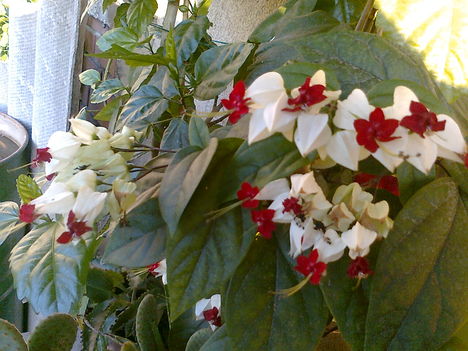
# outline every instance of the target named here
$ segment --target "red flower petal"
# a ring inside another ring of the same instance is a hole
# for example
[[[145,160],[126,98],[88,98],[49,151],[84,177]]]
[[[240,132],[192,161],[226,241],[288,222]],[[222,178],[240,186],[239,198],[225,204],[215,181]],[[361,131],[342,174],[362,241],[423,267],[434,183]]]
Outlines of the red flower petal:
[[[253,210],[251,213],[252,220],[258,225],[258,232],[264,237],[268,239],[272,238],[272,234],[276,227],[272,220],[276,211],[269,209],[264,209],[262,210]]]
[[[221,100],[222,105],[227,109],[232,111],[228,119],[230,123],[234,124],[238,122],[242,116],[249,112],[248,102],[252,99],[248,98],[246,100],[245,95],[246,89],[244,81],[238,81],[234,86],[232,91],[229,96],[229,99],[225,99]]]
[[[411,101],[410,108],[411,115],[406,116],[401,120],[400,125],[410,130],[424,138],[424,133],[429,130],[436,131],[441,131],[445,130],[445,125],[446,121],[438,121],[436,114],[428,110],[421,102]]]
[[[34,212],[35,210],[35,205],[29,204],[22,204],[19,210],[19,219],[21,222],[28,223],[32,223],[37,217]]]
[[[259,203],[259,200],[254,200],[254,198],[259,192],[259,188],[257,187],[252,187],[252,185],[247,182],[243,182],[241,185],[241,189],[237,192],[237,196],[240,201],[244,200],[243,204],[242,202],[242,207],[249,208],[254,208],[258,207]]]
[[[327,264],[323,262],[317,262],[319,254],[317,249],[315,249],[310,252],[309,256],[305,256],[303,255],[299,256],[296,261],[297,265],[293,268],[305,276],[311,274],[310,281],[311,284],[316,285],[320,283],[320,280],[327,268]]]
[[[373,272],[369,267],[369,263],[366,258],[358,256],[357,258],[352,261],[348,267],[347,271],[347,275],[351,278],[364,278],[374,273]]]
[[[378,176],[370,174],[364,173],[358,173],[353,179],[362,186],[367,187],[386,190],[396,196],[400,195],[399,191],[399,187],[398,180],[395,176],[390,175],[386,175],[379,178]]]
[[[57,237],[57,242],[61,244],[66,244],[72,241],[73,235],[73,234],[67,231],[67,232],[62,233],[59,237],[58,239]]]
[[[323,93],[325,90],[325,86],[321,85],[314,85],[310,86],[311,77],[307,77],[303,85],[299,89],[299,94],[296,98],[292,98],[288,99],[288,104],[292,108],[286,108],[282,110],[289,112],[294,112],[302,110],[304,105],[305,106],[309,107],[322,101],[326,99],[326,97]]]
[[[79,236],[83,235],[87,232],[92,230],[92,228],[86,225],[86,221],[77,221],[75,215],[73,211],[70,211],[68,216],[67,225],[68,228],[72,235],[73,234]]]
[[[292,213],[297,216],[303,214],[303,210],[302,206],[299,202],[299,199],[295,197],[291,197],[286,199],[282,202],[282,204],[284,208],[282,212],[287,214],[287,212]]]
[[[32,167],[37,167],[39,163],[43,162],[47,162],[48,163],[52,159],[52,155],[49,152],[50,149],[47,147],[45,148],[38,148],[36,151],[36,156],[32,161]]]

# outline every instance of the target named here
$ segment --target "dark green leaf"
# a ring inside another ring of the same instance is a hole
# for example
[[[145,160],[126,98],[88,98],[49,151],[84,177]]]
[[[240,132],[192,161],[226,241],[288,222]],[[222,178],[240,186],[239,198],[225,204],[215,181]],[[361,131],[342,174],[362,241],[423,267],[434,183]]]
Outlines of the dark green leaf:
[[[174,38],[176,45],[178,61],[177,63],[179,66],[189,59],[190,57],[197,49],[201,40],[205,34],[210,25],[209,19],[205,16],[200,16],[193,20],[187,20],[180,23],[174,30]]]
[[[101,103],[107,100],[116,94],[125,89],[125,87],[122,82],[118,79],[107,80],[100,83],[98,87],[92,92],[90,99],[91,103]]]
[[[435,168],[434,166],[427,175],[421,172],[414,167],[408,163],[404,162],[397,169],[397,176],[399,185],[400,195],[400,199],[403,204],[407,202],[410,197],[420,189],[420,188],[434,180],[436,175]]]
[[[38,197],[42,195],[42,193],[39,187],[33,178],[23,174],[21,174],[17,179],[16,184],[18,193],[20,198],[22,202],[26,204]]]
[[[77,313],[84,291],[84,287],[89,261],[87,254],[87,248],[84,241],[79,241],[75,244],[57,244],[56,239],[67,229],[57,223],[47,223],[35,228],[23,237],[12,251],[10,259],[10,268],[13,275],[17,294],[19,299],[27,299],[36,312],[47,315],[55,312],[72,313]]]
[[[117,45],[113,44],[111,49],[101,53],[95,54],[89,54],[88,56],[110,59],[120,59],[125,61],[128,65],[133,66],[143,66],[159,64],[162,65],[168,65],[168,60],[159,54],[155,54],[149,55],[134,53],[123,48]]]
[[[18,220],[19,214],[19,209],[18,205],[14,202],[1,202],[0,205],[0,247],[12,232],[14,232],[17,227]]]
[[[355,0],[351,1],[345,0],[319,0],[316,9],[326,11],[338,20],[343,23],[350,23],[354,27],[358,21],[360,17],[366,3],[366,0]]]
[[[120,226],[116,228],[110,237],[104,252],[103,260],[114,265],[133,268],[146,266],[165,258],[166,226],[160,214],[158,200],[156,199],[150,199],[142,205],[138,207],[128,214],[126,226]]]
[[[225,200],[234,198],[235,194],[239,189],[242,182],[246,181],[261,187],[273,180],[283,177],[288,176],[298,169],[309,163],[307,159],[302,158],[295,145],[286,140],[282,135],[278,134],[260,141],[249,146],[246,142],[239,148],[231,162],[225,166],[227,169],[226,173],[230,176],[225,178],[225,183],[223,186],[223,195],[226,196]]]
[[[123,108],[119,118],[120,119],[119,124],[121,126],[125,125],[137,129],[145,128],[150,124],[157,121],[162,114],[167,108],[168,102],[157,87],[150,85],[143,85],[136,91],[128,101]]]
[[[204,148],[208,146],[210,140],[208,127],[203,119],[194,117],[190,119],[189,126],[189,140],[191,145],[198,146],[201,148]]]
[[[307,26],[311,24],[310,17],[316,5],[317,0],[297,0],[295,1],[290,1],[268,17],[256,28],[249,38],[249,42],[260,43],[268,42],[276,36],[284,34],[284,27],[290,25],[290,29],[296,26],[293,31],[297,33],[302,30],[304,35],[307,31],[307,27],[304,27],[304,23]]]
[[[199,350],[200,351],[211,351],[226,350],[230,350],[230,347],[229,338],[227,334],[227,331],[225,326],[221,326],[220,328],[215,331],[207,341]]]
[[[101,76],[99,72],[93,69],[89,69],[79,74],[79,79],[81,83],[88,86],[92,86],[100,82]]]
[[[334,71],[343,91],[343,96],[347,95],[355,88],[366,90],[382,80],[393,79],[402,79],[415,82],[433,91],[434,85],[429,74],[425,69],[422,63],[409,55],[400,48],[373,34],[344,30],[328,32],[290,40],[274,40],[260,45],[256,52],[255,61],[249,68],[248,83],[264,73],[275,70],[288,61],[310,62],[325,65]]]
[[[200,56],[195,65],[195,77],[198,83],[195,92],[195,97],[201,100],[208,100],[213,98],[225,90],[230,81],[232,81],[234,77],[249,55],[254,46],[253,44],[235,43],[212,48],[206,51]]]
[[[185,351],[199,351],[209,338],[213,335],[213,331],[209,328],[205,328],[199,330],[192,335],[188,341],[187,346]]]
[[[235,151],[239,146],[239,141],[232,139],[224,139],[219,142],[218,148],[203,178],[192,197],[181,218],[175,234],[169,239],[167,252],[169,292],[171,307],[171,319],[175,318],[198,301],[220,291],[223,285],[230,277],[246,253],[255,233],[255,227],[251,221],[249,212],[238,207],[217,218],[213,218],[210,212],[223,206],[219,195],[225,179],[223,166],[233,155]]]
[[[196,331],[207,327],[207,322],[203,320],[195,320],[195,313],[194,309],[190,309],[184,313],[171,324],[169,334],[168,343],[168,347],[170,351],[186,351],[186,347],[187,343],[190,338]]]
[[[142,351],[151,351],[162,350],[159,346],[162,342],[161,335],[159,334],[158,325],[162,315],[162,311],[158,307],[157,302],[154,296],[149,294],[144,297],[139,306],[136,317],[136,334],[139,345]]]
[[[113,120],[118,117],[117,116],[120,110],[121,105],[123,100],[129,96],[127,95],[123,95],[113,99],[113,100],[107,103],[107,105],[102,108],[94,117],[95,120],[104,121],[109,121]]]
[[[168,168],[162,181],[159,199],[161,206],[161,213],[166,222],[171,233],[175,231],[180,218],[206,171],[215,153],[218,146],[218,139],[212,138],[208,146],[205,150],[201,151],[197,148],[184,149],[180,151],[176,155]]]
[[[442,160],[442,164],[444,168],[448,171],[449,174],[457,184],[459,186],[461,190],[467,194],[468,194],[468,169],[462,164],[447,160]]]
[[[188,124],[181,118],[175,118],[171,120],[171,121],[165,131],[161,143],[161,148],[167,149],[176,150],[180,149],[189,145],[188,132]]]
[[[158,88],[166,98],[171,98],[175,96],[179,95],[179,92],[175,82],[170,76],[168,68],[164,66],[158,68],[156,73],[151,80],[150,83]]]
[[[147,26],[152,22],[158,7],[157,0],[135,0],[131,2],[129,7],[127,11],[127,22],[128,26],[138,33],[140,34],[144,32]]]
[[[275,240],[267,240],[259,237],[252,246],[247,256],[236,271],[229,284],[223,305],[223,315],[233,351],[240,350],[281,350],[312,351],[319,341],[328,319],[328,310],[325,305],[319,287],[308,284],[297,293],[289,297],[283,297],[273,292],[294,286],[304,279],[293,270],[290,259],[275,244]],[[288,236],[283,235],[281,241]],[[274,234],[279,237],[278,233]]]
[[[28,342],[30,351],[71,351],[72,348],[75,342],[78,329],[78,323],[73,317],[67,314],[54,314],[40,321],[30,336]]]
[[[307,77],[311,77],[316,71],[321,70],[325,71],[326,75],[326,82],[328,90],[339,90],[340,88],[339,84],[333,71],[332,71],[325,66],[311,63],[288,63],[276,70],[283,77],[286,89],[292,89],[297,87],[303,85]]]
[[[28,349],[27,345],[24,340],[23,336],[15,326],[7,321],[0,318],[0,335],[2,336],[0,340],[0,346],[1,350],[10,351],[27,351]]]
[[[365,350],[435,350],[444,345],[457,330],[465,323],[468,310],[468,275],[465,274],[468,268],[466,229],[468,225],[468,218],[466,210],[459,197],[456,185],[448,178],[440,178],[419,190],[406,204],[395,220],[394,228],[383,243],[376,266],[371,293],[366,329]]]
[[[114,27],[118,27],[127,26],[126,23],[127,12],[130,5],[129,3],[121,3],[117,8],[116,13],[114,19]]]
[[[120,273],[108,270],[97,268],[91,268],[88,273],[86,295],[94,302],[102,302],[113,297],[113,288],[118,287],[123,288],[124,277]]]
[[[138,40],[139,38],[137,34],[130,29],[126,27],[119,27],[110,30],[106,32],[97,40],[96,44],[101,51],[106,51],[112,49],[112,45],[117,45],[128,50],[133,50],[139,45]]]
[[[468,322],[466,322],[462,328],[458,330],[454,336],[450,339],[448,343],[444,344],[442,348],[437,351],[467,351],[468,349]]]

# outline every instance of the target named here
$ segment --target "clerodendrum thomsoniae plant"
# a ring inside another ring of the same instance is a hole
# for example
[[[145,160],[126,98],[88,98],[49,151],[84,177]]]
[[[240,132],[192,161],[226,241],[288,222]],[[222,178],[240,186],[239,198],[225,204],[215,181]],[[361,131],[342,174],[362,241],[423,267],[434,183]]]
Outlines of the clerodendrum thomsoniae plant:
[[[18,295],[41,313],[62,312],[74,314],[83,321],[85,350],[136,342],[142,350],[292,350],[331,349],[333,341],[354,350],[449,350],[463,347],[468,306],[466,273],[467,184],[465,124],[453,110],[416,54],[381,37],[383,29],[373,22],[372,2],[344,2],[345,8],[322,1],[292,0],[265,20],[244,43],[218,44],[206,33],[211,23],[206,17],[209,1],[182,7],[188,18],[168,31],[150,24],[157,7],[155,1],[136,0],[118,7],[115,26],[98,41],[100,58],[126,61],[136,78],[125,81],[90,70],[80,75],[83,83],[93,86],[92,103],[106,103],[96,115],[85,111],[71,121],[70,131],[53,134],[47,147],[38,149],[33,164],[38,170],[34,179],[23,174],[17,181],[22,204],[2,203],[1,238],[29,223],[30,230],[11,252],[10,262]],[[195,100],[212,100],[212,110],[197,111]],[[162,30],[165,38],[161,46],[156,39]],[[108,122],[108,129],[88,120]]]

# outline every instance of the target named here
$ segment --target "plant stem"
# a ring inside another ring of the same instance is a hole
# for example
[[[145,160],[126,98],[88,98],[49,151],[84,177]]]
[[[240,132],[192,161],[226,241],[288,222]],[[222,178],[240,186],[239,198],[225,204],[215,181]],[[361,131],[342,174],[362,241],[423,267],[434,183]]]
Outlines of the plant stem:
[[[176,20],[179,4],[179,0],[169,0],[167,6],[166,13],[163,22],[163,28],[168,31],[169,30],[174,27]],[[163,46],[165,42],[165,40],[167,36],[167,32],[165,30],[161,35],[161,44],[159,45]]]
[[[373,10],[374,0],[368,0],[366,3],[362,13],[357,24],[355,28],[355,31],[363,31],[364,28],[368,19],[373,12]]]

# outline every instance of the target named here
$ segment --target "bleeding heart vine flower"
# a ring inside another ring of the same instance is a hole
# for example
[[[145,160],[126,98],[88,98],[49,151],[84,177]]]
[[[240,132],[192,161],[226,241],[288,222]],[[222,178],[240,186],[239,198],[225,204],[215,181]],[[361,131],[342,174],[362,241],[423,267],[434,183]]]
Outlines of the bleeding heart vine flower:
[[[228,121],[233,124],[237,123],[245,114],[249,113],[249,108],[248,104],[251,99],[249,98],[245,98],[246,90],[245,83],[242,81],[238,81],[233,87],[233,89],[229,96],[229,99],[222,99],[221,102],[224,107],[229,110],[232,111],[228,117]]]
[[[63,183],[53,182],[43,194],[30,202],[31,205],[35,205],[35,212],[41,215],[46,214],[50,215],[61,214],[68,214],[71,209],[72,209],[75,202],[75,196],[73,192]]]
[[[297,271],[309,278],[310,283],[313,285],[319,285],[321,278],[326,272],[327,264],[323,262],[319,261],[319,254],[317,249],[313,249],[308,256],[302,256],[297,257],[297,265],[293,268]]]
[[[49,151],[50,149],[47,147],[43,148],[39,148],[36,150],[36,154],[35,158],[32,161],[31,167],[35,168],[36,167],[41,163],[48,163],[51,161],[52,157],[52,156]]]
[[[259,188],[258,187],[254,187],[249,183],[244,181],[241,185],[241,189],[237,192],[237,196],[240,201],[244,201],[242,203],[242,207],[247,208],[257,208],[259,205],[259,200],[256,200],[255,197],[259,192]]]
[[[347,269],[347,275],[351,278],[355,278],[359,279],[366,278],[374,273],[370,268],[370,266],[368,260],[364,257],[358,256],[351,262]]]
[[[364,227],[358,222],[350,229],[342,234],[341,238],[345,244],[349,249],[349,256],[353,259],[359,256],[365,257],[369,253],[371,244],[374,242],[377,237],[377,233]]]
[[[27,223],[31,223],[36,219],[38,215],[35,212],[35,205],[33,204],[23,204],[20,206],[19,213],[19,220],[22,222]]]
[[[162,277],[162,281],[164,285],[167,285],[167,268],[166,259],[164,259],[160,261],[148,266],[147,268],[149,273],[155,277]]]
[[[403,160],[400,155],[400,151],[405,148],[406,143],[406,139],[397,119],[389,118],[382,109],[370,105],[364,92],[356,88],[345,101],[338,101],[338,107],[333,121],[336,126],[344,130],[338,132],[332,136],[326,147],[327,154],[336,162],[352,170],[358,170],[358,162],[363,159],[367,158],[370,154],[392,172]]]
[[[314,245],[314,249],[318,250],[319,256],[319,261],[326,263],[333,262],[339,260],[343,255],[346,245],[336,231],[332,229],[328,229],[326,232],[321,234],[316,241]]]
[[[267,239],[271,239],[273,231],[275,230],[276,226],[273,222],[273,218],[276,211],[269,209],[263,209],[261,210],[252,210],[251,215],[252,221],[256,223],[258,227],[258,231],[263,237]]]
[[[394,176],[390,175],[379,176],[366,173],[359,173],[354,177],[354,181],[362,186],[367,187],[378,189],[383,189],[387,191],[396,196],[400,196],[398,178]]]
[[[291,188],[286,178],[279,179],[268,183],[258,194],[254,199],[261,200],[270,200],[272,202],[268,208],[273,211],[274,215],[272,221],[280,223],[290,223],[290,255],[295,257],[313,245],[317,237],[321,232],[316,227],[315,220],[319,221],[323,219],[331,205],[326,199],[321,189],[314,179],[313,171],[306,174],[295,174],[291,176]]]
[[[72,211],[70,211],[68,216],[66,226],[67,224],[68,231],[63,232],[57,239],[57,242],[61,244],[66,244],[72,241],[74,237],[79,237],[92,230],[92,228],[87,225],[86,221],[77,219],[75,213]]]
[[[393,118],[400,120],[400,125],[405,133],[406,144],[398,150],[400,156],[419,170],[424,173],[428,173],[436,160],[437,156],[449,159],[458,162],[462,162],[462,158],[466,150],[466,144],[462,134],[456,122],[450,117],[444,114],[436,114],[427,109],[425,105],[420,103],[416,95],[409,88],[402,86],[397,86],[394,92],[394,104],[390,107],[386,109],[386,113]]]
[[[203,299],[197,302],[195,306],[195,310],[196,320],[200,320],[204,319],[208,322],[212,330],[214,330],[222,325],[221,316],[221,298],[220,294],[214,294],[211,298],[207,299]]]

